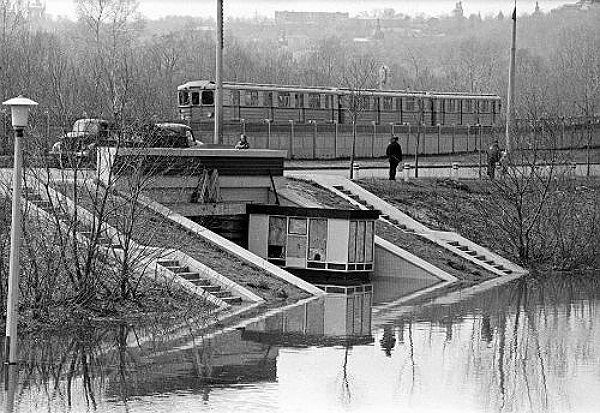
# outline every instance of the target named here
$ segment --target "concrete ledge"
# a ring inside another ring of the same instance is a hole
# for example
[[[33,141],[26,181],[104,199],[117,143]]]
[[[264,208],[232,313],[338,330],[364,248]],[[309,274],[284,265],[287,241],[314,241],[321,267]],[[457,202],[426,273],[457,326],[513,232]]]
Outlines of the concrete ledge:
[[[261,258],[219,235],[175,212],[166,207],[151,200],[141,195],[138,200],[141,204],[158,213],[168,218],[191,231],[207,241],[233,254],[244,261],[251,263],[268,272],[274,276],[283,280],[313,295],[321,295],[325,293],[322,290],[311,284],[275,265]]]
[[[225,157],[248,158],[260,157],[263,158],[287,158],[287,150],[248,149],[242,150],[219,148],[137,148],[123,147],[118,149],[118,156],[125,156],[129,155],[142,156],[175,156],[179,157],[183,156],[188,157]]]

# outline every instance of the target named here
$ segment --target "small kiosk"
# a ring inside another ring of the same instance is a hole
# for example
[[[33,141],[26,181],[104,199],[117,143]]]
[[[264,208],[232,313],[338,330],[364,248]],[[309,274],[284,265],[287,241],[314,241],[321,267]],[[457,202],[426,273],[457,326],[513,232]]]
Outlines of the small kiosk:
[[[279,266],[290,269],[326,271],[342,273],[371,272],[374,268],[374,225],[381,212],[373,210],[352,210],[308,208],[290,206],[247,204],[247,213],[249,217],[248,236],[248,249],[255,254]]]

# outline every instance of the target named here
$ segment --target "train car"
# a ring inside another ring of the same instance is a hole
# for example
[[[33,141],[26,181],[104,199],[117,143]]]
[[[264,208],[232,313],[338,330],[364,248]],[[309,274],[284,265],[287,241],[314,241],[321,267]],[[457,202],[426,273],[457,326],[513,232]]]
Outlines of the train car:
[[[291,121],[305,123],[310,121],[325,122],[351,123],[354,116],[359,123],[409,124],[413,125],[424,124],[429,126],[444,125],[471,125],[480,124],[486,126],[494,125],[498,120],[501,108],[500,96],[490,94],[470,94],[450,92],[383,90],[305,87],[244,83],[224,83],[223,116],[224,121],[237,121],[244,119],[248,122],[259,122],[265,120],[284,122]],[[214,115],[214,95],[215,85],[212,81],[203,80],[186,83],[178,87],[179,118],[189,123],[209,122]]]

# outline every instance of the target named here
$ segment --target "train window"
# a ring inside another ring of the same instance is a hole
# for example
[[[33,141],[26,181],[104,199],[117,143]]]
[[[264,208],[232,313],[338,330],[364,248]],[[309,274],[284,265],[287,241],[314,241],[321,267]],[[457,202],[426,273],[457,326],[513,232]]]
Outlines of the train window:
[[[402,110],[402,98],[398,98],[394,99],[396,100],[396,109],[398,110]]]
[[[487,101],[480,101],[479,104],[480,112],[483,113],[487,113],[489,109],[489,105],[488,107],[489,102]]]
[[[411,97],[404,99],[404,109],[408,111],[414,111],[415,109],[415,98]]]
[[[392,110],[392,105],[393,101],[391,97],[384,97],[383,100],[383,110],[389,111]]]
[[[447,112],[454,113],[452,112],[456,112],[456,100],[452,99],[448,99],[447,101],[446,99],[447,107]]]
[[[246,92],[245,90],[245,105],[248,106],[259,106],[259,104],[258,91],[251,91],[247,90]]]
[[[331,102],[332,96],[330,95],[324,95],[324,105],[325,109],[328,109],[332,106]]]
[[[263,100],[264,106],[269,107],[271,107],[273,104],[273,92],[263,92]]]
[[[212,91],[203,91],[202,94],[202,104],[205,105],[213,105],[214,103],[214,92]]]
[[[309,93],[309,107],[315,109],[319,109],[321,106],[321,96],[318,94],[311,93],[310,95]]]
[[[199,92],[192,92],[191,95],[191,99],[192,105],[199,105],[200,103],[200,96]]]
[[[237,90],[232,90],[231,92],[231,96],[233,104],[237,106],[239,106],[240,102],[240,92]]]
[[[465,113],[472,113],[473,109],[473,101],[469,100],[464,100],[462,106],[462,112]]]
[[[364,110],[370,110],[371,98],[367,96],[361,96],[363,97],[359,97],[359,104],[360,108]]]
[[[180,91],[179,96],[179,101],[180,105],[184,106],[185,105],[189,105],[190,103],[190,97],[188,92],[186,91]]]
[[[304,94],[302,93],[296,93],[295,96],[295,107],[298,108],[304,108]]]
[[[288,92],[279,92],[278,95],[278,107],[290,107],[290,93]]]

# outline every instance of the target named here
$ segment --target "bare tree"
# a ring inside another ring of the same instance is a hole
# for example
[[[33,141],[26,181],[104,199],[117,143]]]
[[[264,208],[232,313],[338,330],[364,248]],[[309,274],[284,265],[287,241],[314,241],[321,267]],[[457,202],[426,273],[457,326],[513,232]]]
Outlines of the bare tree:
[[[364,111],[371,109],[371,97],[377,81],[377,73],[378,63],[376,59],[368,55],[356,55],[349,60],[341,75],[341,83],[344,87],[346,92],[342,99],[342,105],[350,119],[352,126],[352,145],[349,169],[349,178],[353,179],[353,168],[356,151],[357,125]]]

